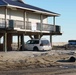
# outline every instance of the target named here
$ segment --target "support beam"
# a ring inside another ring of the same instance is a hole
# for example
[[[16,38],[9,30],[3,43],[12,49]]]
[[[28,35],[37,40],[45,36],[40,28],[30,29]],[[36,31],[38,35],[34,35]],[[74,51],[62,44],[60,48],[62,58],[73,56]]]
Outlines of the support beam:
[[[56,29],[55,22],[55,17],[54,15],[53,19],[54,31],[55,33]]]
[[[26,30],[26,21],[25,20],[26,14],[25,10],[23,15],[24,19],[24,27]]]
[[[5,7],[5,29],[7,26],[7,7]]]
[[[34,39],[39,39],[44,35],[34,35]]]
[[[21,35],[21,40],[22,50],[24,50],[24,34]]]
[[[20,44],[21,40],[20,42],[20,36],[18,34],[18,51],[20,48]]]
[[[43,35],[40,35],[40,37],[41,39]]]
[[[5,52],[7,52],[7,32],[5,32],[4,35],[4,41],[3,46],[5,47],[3,47]],[[7,7],[5,7],[5,29],[7,26],[7,22],[6,24],[7,20]]]
[[[4,33],[4,47],[3,47],[5,52],[7,52],[7,33]]]
[[[34,35],[34,39],[39,39],[39,35]]]
[[[35,39],[31,36],[33,35],[29,35],[30,38],[33,39]]]
[[[52,35],[50,35],[50,41],[52,47]]]
[[[41,30],[40,28],[41,32],[43,29],[43,25],[42,27],[43,23],[43,15],[41,13],[40,17],[41,23]]]
[[[12,45],[11,47],[12,43],[12,35],[13,34],[9,33],[7,35],[7,50],[11,51],[12,49]]]

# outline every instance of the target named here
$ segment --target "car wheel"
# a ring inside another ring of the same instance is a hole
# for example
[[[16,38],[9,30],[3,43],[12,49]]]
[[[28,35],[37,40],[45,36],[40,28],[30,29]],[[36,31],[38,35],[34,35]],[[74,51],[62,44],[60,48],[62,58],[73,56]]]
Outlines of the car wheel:
[[[33,50],[34,51],[39,51],[38,47],[34,47]]]

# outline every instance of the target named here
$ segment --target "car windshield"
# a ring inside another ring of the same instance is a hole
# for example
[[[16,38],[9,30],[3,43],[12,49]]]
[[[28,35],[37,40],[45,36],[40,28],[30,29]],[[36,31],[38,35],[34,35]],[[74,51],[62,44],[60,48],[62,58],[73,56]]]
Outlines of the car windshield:
[[[47,40],[41,40],[41,44],[45,45],[49,45],[49,41]]]

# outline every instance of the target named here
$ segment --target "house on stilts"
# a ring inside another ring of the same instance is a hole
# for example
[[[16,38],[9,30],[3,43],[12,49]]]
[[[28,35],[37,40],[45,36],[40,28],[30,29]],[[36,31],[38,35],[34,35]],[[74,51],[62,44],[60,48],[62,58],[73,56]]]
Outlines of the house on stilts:
[[[45,35],[49,35],[50,37],[50,41],[52,44],[52,36],[55,35],[59,35],[63,34],[61,32],[61,28],[60,26],[55,24],[55,20],[57,16],[58,17],[60,14],[53,12],[37,7],[24,3],[22,0],[0,0],[0,42],[2,37],[3,37],[3,43],[0,43],[0,50],[5,51],[5,52],[13,49],[11,47],[12,42],[12,38],[14,35],[18,36],[18,47],[19,49],[20,45],[22,45],[22,49],[24,49],[24,36],[26,36],[26,35],[30,37],[32,40],[32,38],[36,38],[36,39],[40,38]],[[53,19],[53,24],[48,24],[48,17],[52,17]],[[35,37],[32,37],[33,36]]]

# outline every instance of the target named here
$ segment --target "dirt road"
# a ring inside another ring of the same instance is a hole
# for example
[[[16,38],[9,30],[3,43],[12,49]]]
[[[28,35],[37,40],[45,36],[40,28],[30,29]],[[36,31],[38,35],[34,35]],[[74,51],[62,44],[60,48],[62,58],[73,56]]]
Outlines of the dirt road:
[[[63,67],[59,66],[61,67],[54,67],[40,68],[32,68],[24,69],[12,70],[4,71],[0,71],[0,75],[68,75],[66,74],[70,75],[73,75],[73,72],[75,75],[76,71],[76,67],[74,66],[71,68]]]

